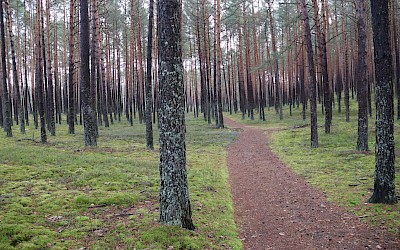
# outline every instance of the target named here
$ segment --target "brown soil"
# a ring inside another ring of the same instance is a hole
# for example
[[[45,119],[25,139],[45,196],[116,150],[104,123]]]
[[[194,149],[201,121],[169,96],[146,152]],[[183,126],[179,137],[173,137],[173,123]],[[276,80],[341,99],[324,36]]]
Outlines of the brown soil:
[[[360,221],[358,217],[335,204],[328,202],[322,192],[312,187],[302,178],[295,174],[279,160],[277,156],[272,153],[268,145],[268,140],[262,130],[237,123],[226,118],[226,125],[230,128],[238,128],[242,131],[236,140],[228,148],[228,161],[230,180],[233,196],[236,222],[239,227],[240,235],[245,249],[252,249],[256,250],[273,249],[283,250],[288,249],[304,250],[337,249],[400,249],[400,239],[395,235],[378,228],[373,228]]]

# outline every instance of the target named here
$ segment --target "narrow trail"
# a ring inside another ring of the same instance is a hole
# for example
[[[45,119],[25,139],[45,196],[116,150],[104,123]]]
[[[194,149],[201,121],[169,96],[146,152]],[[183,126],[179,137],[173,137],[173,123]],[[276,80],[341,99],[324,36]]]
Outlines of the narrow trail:
[[[253,128],[233,121],[227,117],[225,124],[230,128],[236,128],[242,131],[238,137],[228,148],[228,163],[230,180],[233,196],[236,223],[239,227],[241,238],[245,249],[263,250],[267,249],[288,250],[293,249],[297,250],[344,249],[400,249],[400,240],[397,236],[378,229],[373,229],[361,221],[353,214],[335,204],[328,202],[322,192],[313,188],[305,182],[303,178],[296,175],[277,158],[271,151],[266,137],[261,129]]]

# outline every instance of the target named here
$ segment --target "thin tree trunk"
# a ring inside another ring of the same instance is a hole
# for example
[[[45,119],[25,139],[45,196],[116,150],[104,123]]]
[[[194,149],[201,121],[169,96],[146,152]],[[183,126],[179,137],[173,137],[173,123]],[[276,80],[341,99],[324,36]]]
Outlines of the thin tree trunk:
[[[48,122],[47,120],[48,125],[48,129],[53,137],[54,136],[56,135],[55,125],[54,108],[54,94],[53,79],[52,70],[51,49],[51,45],[50,41],[51,36],[50,31],[50,0],[46,0],[46,23],[47,45],[47,90],[46,94],[47,104]],[[58,51],[54,51],[55,54]],[[57,72],[54,73],[57,74]]]
[[[304,27],[304,40],[306,44],[308,58],[308,62],[309,80],[310,105],[311,123],[311,148],[317,148],[318,146],[317,117],[316,90],[315,69],[314,64],[313,49],[311,37],[311,31],[309,23],[309,19],[306,5],[305,0],[299,0],[301,12],[302,12],[302,16]]]
[[[342,34],[343,38],[344,58],[344,72],[343,79],[344,95],[345,93],[344,100],[345,108],[346,122],[350,122],[350,105],[349,98],[350,100],[349,93],[349,82],[350,76],[349,78],[348,59],[348,44],[347,40],[346,27],[345,29],[346,23],[344,5],[344,0],[342,0]]]
[[[14,87],[16,90],[16,99],[15,101],[16,103],[14,107],[15,111],[18,115],[16,118],[18,117],[20,122],[20,132],[25,135],[25,123],[24,114],[23,103],[23,99],[21,99],[20,87],[17,68],[14,42],[14,38],[12,30],[12,19],[10,10],[9,5],[9,1],[5,0],[5,5],[7,17],[8,28],[11,51],[12,60],[13,80]]]
[[[222,105],[222,101],[221,80],[221,56],[222,58],[220,35],[221,34],[220,5],[221,5],[220,0],[216,0],[216,35],[217,33],[216,40],[216,49],[215,47],[217,59],[216,60],[216,74],[217,80],[216,78],[217,88],[217,95],[218,117],[219,121],[218,123],[218,127],[220,128],[224,128],[223,110]]]
[[[44,92],[44,80],[43,73],[44,65],[43,67],[42,48],[42,24],[41,26],[42,20],[42,14],[41,16],[42,10],[41,1],[37,1],[37,22],[36,33],[37,31],[36,40],[36,59],[37,57],[36,66],[36,71],[35,75],[36,81],[36,87],[38,110],[40,119],[41,143],[47,143],[46,123],[45,118],[45,110],[44,103],[45,99]]]
[[[147,148],[151,150],[155,149],[154,148],[153,141],[152,114],[153,105],[152,90],[152,50],[153,40],[152,42],[153,36],[153,0],[150,0],[149,5],[149,12],[148,35],[147,58],[147,64],[146,87],[146,108],[145,112],[146,128],[146,136]]]
[[[365,5],[364,0],[359,0],[356,2],[357,24],[358,36],[358,40],[357,79],[357,89],[358,111],[358,129],[357,150],[362,151],[367,151],[368,149],[368,87],[367,77],[366,48],[366,38],[365,15]]]
[[[322,78],[322,82],[324,94],[325,121],[325,133],[329,134],[331,125],[332,113],[332,103],[330,93],[330,88],[328,72],[327,55],[326,43],[325,28],[321,27],[319,16],[319,8],[317,0],[313,0],[314,6],[314,10],[316,17],[315,21],[317,34],[318,46],[320,67],[322,72],[321,76]],[[325,18],[325,11],[326,10],[322,9],[322,20],[326,19]],[[323,5],[324,7],[324,0]]]
[[[74,28],[75,20],[75,0],[70,0],[70,25],[69,48],[69,64],[68,99],[68,117],[69,131],[68,129],[69,134],[75,134],[75,82],[74,78],[75,74],[75,40],[75,26]]]
[[[275,88],[275,107],[276,111],[279,115],[280,120],[284,119],[283,118],[282,103],[282,95],[280,83],[279,66],[278,52],[276,42],[275,30],[271,7],[271,1],[268,1],[268,12],[271,36],[272,44],[272,51],[274,60]]]

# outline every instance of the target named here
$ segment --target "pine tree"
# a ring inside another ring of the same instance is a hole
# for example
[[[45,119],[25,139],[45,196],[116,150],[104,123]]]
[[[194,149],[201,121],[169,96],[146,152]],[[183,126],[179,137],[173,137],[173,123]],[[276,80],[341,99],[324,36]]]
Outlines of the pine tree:
[[[186,162],[185,129],[185,104],[183,74],[183,67],[181,45],[181,29],[180,25],[181,11],[182,6],[180,5],[179,0],[159,0],[158,5],[158,42],[159,54],[158,59],[159,89],[160,93],[159,112],[160,154],[160,222],[163,224],[180,226],[187,229],[194,230],[194,226],[192,221],[187,179]]]
[[[397,203],[397,198],[395,192],[395,174],[394,161],[395,157],[394,146],[394,122],[393,99],[393,74],[392,57],[390,45],[388,0],[371,0],[371,5],[374,49],[376,86],[375,85],[376,97],[376,135],[375,166],[374,191],[368,202],[375,203],[387,203],[392,204]]]

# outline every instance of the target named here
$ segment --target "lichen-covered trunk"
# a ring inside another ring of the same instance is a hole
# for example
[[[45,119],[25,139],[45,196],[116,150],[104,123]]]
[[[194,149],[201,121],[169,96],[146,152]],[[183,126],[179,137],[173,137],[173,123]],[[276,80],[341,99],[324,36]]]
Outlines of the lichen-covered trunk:
[[[84,132],[84,138],[85,146],[97,146],[97,123],[95,110],[93,108],[92,101],[90,76],[89,65],[89,28],[88,5],[88,0],[80,0],[80,18],[81,16],[80,25],[81,29],[80,36],[80,42],[81,68],[80,72],[81,74],[80,78],[81,82],[80,86],[82,107],[83,114]]]
[[[356,4],[357,21],[358,37],[358,56],[357,79],[357,88],[358,110],[358,129],[357,150],[362,151],[368,151],[368,88],[367,73],[366,52],[366,39],[365,16],[365,5],[364,0],[358,0]]]
[[[300,8],[302,13],[302,17],[304,26],[304,40],[306,44],[307,53],[308,59],[309,82],[310,104],[311,131],[311,148],[318,148],[318,135],[317,126],[316,93],[316,86],[315,71],[313,53],[313,49],[311,37],[311,31],[309,23],[309,19],[306,5],[305,0],[299,0],[300,4]]]
[[[159,122],[160,144],[160,162],[159,166],[160,174],[160,223],[168,225],[174,225],[193,230],[194,226],[191,217],[191,209],[189,197],[186,166],[185,125],[185,104],[183,76],[183,69],[181,45],[181,31],[180,27],[181,7],[178,0],[160,0],[158,3],[158,52],[159,98]]]
[[[0,2],[1,3],[0,10],[0,27],[1,33],[0,31],[1,41],[1,53],[2,76],[3,89],[4,115],[3,122],[4,130],[6,133],[8,137],[12,137],[12,132],[11,123],[12,125],[11,116],[11,106],[10,102],[8,86],[7,82],[6,65],[6,60],[5,39],[5,31],[4,22],[3,7],[3,2],[4,0]]]
[[[376,85],[375,84],[376,98],[376,135],[375,166],[374,193],[368,202],[375,203],[387,203],[392,204],[397,202],[397,198],[395,192],[395,176],[394,161],[395,157],[394,148],[394,134],[393,89],[393,81],[392,83],[393,71],[392,58],[390,46],[389,21],[388,8],[388,0],[371,0],[371,5],[374,49]]]

